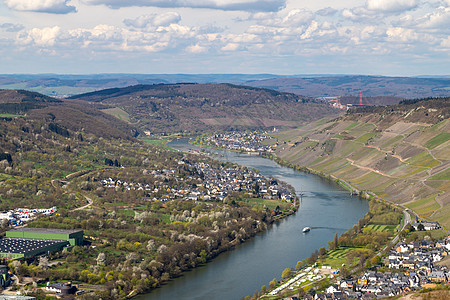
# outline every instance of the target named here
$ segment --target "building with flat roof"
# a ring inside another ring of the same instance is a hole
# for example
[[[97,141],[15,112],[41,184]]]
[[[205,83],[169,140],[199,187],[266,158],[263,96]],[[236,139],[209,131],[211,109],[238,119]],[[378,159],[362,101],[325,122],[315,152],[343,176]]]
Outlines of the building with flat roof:
[[[53,252],[62,250],[65,246],[69,245],[69,242],[65,240],[45,240],[41,239],[19,238],[10,238],[6,237],[1,239],[0,240],[0,257],[10,259],[19,259],[33,257],[42,254],[46,254],[49,252]]]
[[[32,239],[55,240],[61,241],[65,241],[69,242],[71,246],[79,245],[83,244],[83,230],[64,230],[60,229],[40,228],[31,228],[25,227],[23,228],[17,228],[10,230],[6,232],[6,237],[13,238]]]

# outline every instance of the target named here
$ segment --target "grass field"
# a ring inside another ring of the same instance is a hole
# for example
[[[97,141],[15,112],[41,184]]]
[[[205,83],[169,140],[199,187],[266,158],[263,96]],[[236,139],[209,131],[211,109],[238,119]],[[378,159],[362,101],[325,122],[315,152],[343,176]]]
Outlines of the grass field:
[[[160,147],[166,149],[174,151],[177,151],[167,146],[166,143],[170,141],[172,139],[170,138],[155,139],[147,138],[142,138],[143,141],[149,144]]]
[[[10,118],[15,117],[22,117],[22,115],[7,114],[0,114],[0,117],[12,117]]]
[[[120,108],[116,107],[117,108],[111,108],[102,110],[102,112],[104,112],[117,118],[123,121],[130,122],[130,115],[126,112]]]
[[[406,161],[407,163],[415,166],[431,168],[440,165],[439,161],[435,160],[431,155],[426,152],[423,152],[419,154],[412,157]]]
[[[450,169],[447,169],[443,171],[434,175],[427,180],[450,180]]]
[[[372,138],[376,135],[377,135],[377,133],[371,132],[367,133],[366,133],[359,137],[354,141],[359,142],[364,144],[367,143],[368,140]]]
[[[432,149],[450,140],[450,133],[446,132],[441,132],[443,133],[439,133],[439,134],[428,141],[427,141],[425,145],[428,149]]]
[[[414,202],[414,203],[409,204],[405,205],[407,207],[413,210],[420,216],[426,217],[436,210],[440,208],[440,205],[435,201],[435,197],[438,195],[436,194],[430,196]]]
[[[371,230],[381,232],[391,232],[393,233],[397,231],[398,225],[385,225],[371,224],[367,224],[369,225],[365,226],[364,231],[368,231]]]
[[[273,210],[278,206],[283,209],[289,209],[291,206],[291,204],[284,202],[280,200],[275,200],[259,198],[244,198],[240,200],[253,206],[259,207],[263,208],[266,207],[270,210]]]
[[[347,264],[347,253],[353,250],[359,249],[361,248],[345,247],[340,247],[340,248],[328,252],[323,260],[320,261],[320,264],[333,267],[332,268],[338,269],[342,267],[342,264]]]

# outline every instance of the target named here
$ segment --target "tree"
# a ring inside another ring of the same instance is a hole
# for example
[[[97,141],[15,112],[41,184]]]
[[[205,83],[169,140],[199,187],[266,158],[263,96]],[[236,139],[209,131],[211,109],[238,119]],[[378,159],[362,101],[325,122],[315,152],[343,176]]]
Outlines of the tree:
[[[417,230],[420,231],[424,231],[425,230],[424,225],[420,223],[417,227]]]
[[[39,258],[39,266],[45,270],[48,268],[49,264],[48,258],[43,256]]]
[[[325,247],[321,247],[320,249],[319,247],[319,256],[324,256],[327,252]]]
[[[101,252],[101,254],[100,252],[97,258],[97,265],[102,266],[104,266],[106,263],[106,257],[105,253]]]
[[[276,278],[274,278],[269,284],[270,288],[274,288],[278,282]]]
[[[381,261],[381,257],[378,255],[374,256],[371,260],[371,264],[374,266],[378,265]]]
[[[282,273],[282,278],[284,279],[290,276],[292,270],[290,269],[292,268],[286,268]]]
[[[333,241],[333,250],[338,248],[339,244],[338,243],[338,237],[337,233],[335,233]]]

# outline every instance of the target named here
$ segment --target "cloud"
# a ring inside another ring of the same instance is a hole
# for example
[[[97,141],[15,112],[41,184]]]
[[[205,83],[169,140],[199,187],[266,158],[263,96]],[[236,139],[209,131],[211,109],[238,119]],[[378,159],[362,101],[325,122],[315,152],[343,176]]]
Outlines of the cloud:
[[[186,50],[189,52],[194,54],[203,53],[207,52],[207,48],[199,45],[200,44],[195,44],[197,45],[192,45],[187,47]]]
[[[181,16],[176,12],[167,12],[169,13],[158,14],[144,15],[134,19],[126,19],[122,22],[128,26],[138,28],[144,28],[149,26],[154,27],[163,26],[167,26],[171,24],[176,24],[180,22]]]
[[[25,28],[24,27],[22,24],[4,23],[0,25],[0,28],[6,31],[7,32],[17,32]]]
[[[442,30],[442,29],[446,28],[446,29],[450,28],[450,7],[439,7],[438,9],[431,13],[429,13],[422,18],[418,19],[417,22],[418,23],[420,27],[427,28],[437,28]]]
[[[20,32],[19,31],[17,39],[20,44],[34,44],[41,47],[48,47],[54,45],[58,36],[60,32],[60,27],[55,26],[53,27],[46,27],[41,29],[39,28],[34,28],[28,31]]]
[[[67,4],[69,0],[5,0],[6,5],[11,9],[19,11],[26,11],[47,13],[60,14],[65,14],[73,12],[76,12],[76,8]]]
[[[321,9],[316,12],[317,15],[324,16],[329,16],[337,13],[339,11],[330,7],[326,7],[326,8]]]
[[[286,0],[133,0],[135,1],[127,0],[84,0],[84,3],[95,5],[105,5],[109,7],[114,8],[137,6],[143,7],[147,6],[151,7],[170,8],[182,7],[193,8],[201,8],[234,11],[278,11],[282,9],[286,6]]]
[[[368,10],[384,12],[394,12],[405,11],[410,10],[417,7],[419,3],[419,0],[367,0],[366,5],[366,6]]]

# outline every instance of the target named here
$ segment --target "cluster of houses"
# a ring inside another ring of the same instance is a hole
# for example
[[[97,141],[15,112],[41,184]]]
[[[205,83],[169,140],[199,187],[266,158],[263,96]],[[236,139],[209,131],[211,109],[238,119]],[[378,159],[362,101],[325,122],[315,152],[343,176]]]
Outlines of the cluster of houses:
[[[450,248],[450,237],[434,243],[426,240],[407,243],[402,242],[396,245],[389,253],[384,264],[390,268],[392,272],[388,272],[366,271],[357,278],[357,281],[347,280],[342,280],[326,289],[324,293],[320,293],[313,295],[306,295],[303,299],[369,299],[389,297],[393,297],[408,292],[425,288],[432,288],[439,284],[450,284],[450,272],[446,266],[440,266],[435,263],[439,261],[449,254]]]
[[[155,182],[162,184],[157,185],[153,185],[116,180],[112,178],[103,179],[99,182],[106,188],[122,188],[126,190],[145,190],[148,197],[152,200],[169,201],[167,200],[222,201],[233,192],[241,192],[245,193],[250,197],[260,197],[268,199],[279,199],[289,202],[293,202],[296,196],[287,185],[278,181],[273,179],[269,180],[260,174],[252,170],[244,168],[226,168],[219,166],[213,166],[207,163],[201,162],[196,162],[185,167],[195,171],[195,175],[189,176],[188,181],[181,178],[176,178],[178,174],[176,170],[161,170],[149,171],[145,174],[160,179],[176,179],[176,187],[165,184],[163,180]],[[188,164],[183,161],[179,161],[179,165]],[[197,182],[195,185],[191,184],[193,178]]]
[[[36,218],[41,215],[51,215],[57,212],[57,207],[53,207],[48,209],[35,209],[21,208],[17,208],[12,210],[4,211],[0,212],[0,221],[5,220],[12,226],[19,226],[24,224]]]
[[[252,131],[252,132],[247,131],[239,132],[237,131],[235,132],[214,134],[214,135],[203,138],[203,140],[206,144],[225,149],[237,151],[258,152],[272,152],[273,150],[271,146],[261,144],[267,139],[272,138],[269,136],[267,131],[263,132]]]

